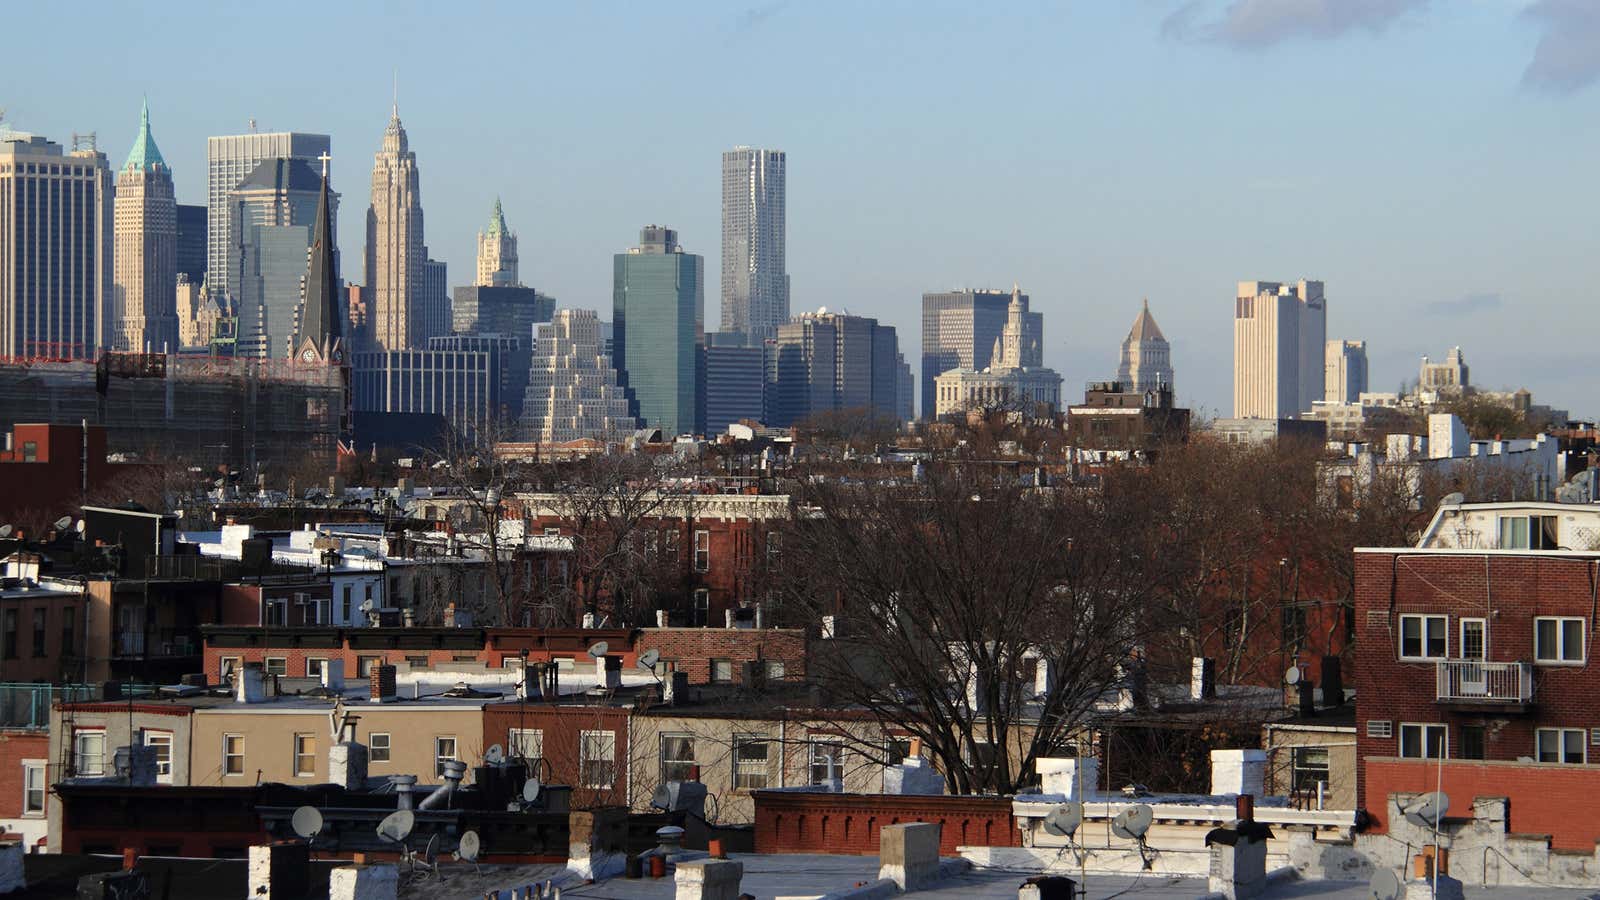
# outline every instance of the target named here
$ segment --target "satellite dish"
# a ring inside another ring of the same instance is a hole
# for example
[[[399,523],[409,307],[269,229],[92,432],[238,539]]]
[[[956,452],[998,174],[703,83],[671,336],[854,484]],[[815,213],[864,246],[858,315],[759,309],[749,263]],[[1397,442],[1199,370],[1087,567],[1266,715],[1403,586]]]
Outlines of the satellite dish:
[[[1044,818],[1043,827],[1046,832],[1054,836],[1070,838],[1074,835],[1082,820],[1082,804],[1076,801],[1071,801],[1054,807]]]
[[[605,641],[599,641],[587,649],[587,654],[594,658],[598,659],[605,656],[609,649],[609,644]]]
[[[472,862],[476,862],[481,849],[481,843],[478,833],[473,830],[467,830],[461,835],[455,855],[457,860]]]
[[[324,822],[323,816],[315,807],[307,805],[297,808],[291,817],[291,827],[298,836],[311,842],[321,832]]]
[[[637,664],[638,668],[648,670],[652,669],[656,665],[660,658],[661,654],[658,649],[651,649],[646,651],[638,657]]]
[[[359,607],[362,612],[370,612],[374,607],[374,601],[370,598],[363,600]]]
[[[1284,683],[1291,685],[1296,685],[1302,680],[1302,673],[1298,665],[1289,667],[1284,676]]]
[[[1442,497],[1439,503],[1440,506],[1458,506],[1465,502],[1465,495],[1461,492],[1453,492]]]
[[[1112,833],[1121,838],[1141,842],[1153,822],[1153,809],[1149,805],[1140,804],[1125,809],[1114,818],[1111,827]]]
[[[0,538],[7,538],[13,533],[13,526],[9,523],[4,525],[0,525]]]
[[[1439,826],[1449,808],[1448,796],[1441,792],[1429,792],[1415,798],[1407,804],[1403,811],[1407,821],[1422,829],[1434,829]]]
[[[1398,876],[1390,869],[1380,869],[1375,872],[1370,881],[1370,896],[1375,900],[1398,900],[1402,893],[1402,886]]]
[[[415,822],[414,811],[401,809],[389,814],[379,824],[375,830],[380,839],[393,843],[403,844],[413,829]]]
[[[525,783],[522,790],[523,801],[530,804],[534,803],[537,799],[541,789],[541,785],[538,779],[534,777],[530,777]]]
[[[493,744],[484,752],[484,763],[488,765],[498,765],[504,761],[505,755],[502,746],[498,744]]]
[[[58,531],[64,531],[71,527],[74,519],[70,516],[63,516],[54,522],[54,528]]]

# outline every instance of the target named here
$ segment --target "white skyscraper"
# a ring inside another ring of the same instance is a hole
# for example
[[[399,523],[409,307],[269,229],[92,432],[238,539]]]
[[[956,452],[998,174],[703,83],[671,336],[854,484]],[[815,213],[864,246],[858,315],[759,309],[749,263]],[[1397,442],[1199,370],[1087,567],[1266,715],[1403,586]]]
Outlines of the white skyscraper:
[[[386,128],[380,152],[376,153],[372,179],[371,205],[367,217],[365,260],[365,290],[372,294],[373,343],[380,349],[395,350],[426,347],[427,337],[448,332],[433,332],[437,311],[431,308],[439,293],[444,291],[442,272],[428,270],[416,153],[411,150],[396,107]]]
[[[1142,393],[1164,386],[1171,390],[1173,382],[1173,371],[1170,359],[1170,346],[1150,312],[1147,299],[1122,345],[1117,379],[1127,391]]]
[[[179,347],[176,307],[177,263],[177,218],[172,175],[152,137],[147,104],[142,108],[138,136],[121,170],[117,174],[114,207],[114,287],[106,321],[108,344],[116,350],[175,352]]]
[[[234,227],[231,200],[234,190],[265,160],[274,158],[300,159],[320,169],[317,158],[330,152],[331,142],[327,135],[286,132],[256,133],[208,138],[208,202],[206,287],[211,296],[219,297],[225,294],[236,279],[233,269],[240,263],[232,256]]]
[[[551,322],[539,324],[522,412],[521,425],[523,440],[541,443],[557,443],[589,438],[612,442],[625,440],[637,427],[637,421],[630,413],[626,394],[619,385],[617,373],[603,344],[601,323],[593,310],[557,310]]]
[[[1349,404],[1357,402],[1361,393],[1369,391],[1368,365],[1365,341],[1330,340],[1326,342],[1325,361],[1325,400],[1331,403]]]
[[[521,286],[518,268],[517,235],[509,229],[504,216],[501,201],[496,198],[487,228],[478,234],[477,273],[473,284],[477,286]]]
[[[720,331],[744,333],[750,345],[759,346],[763,340],[774,337],[778,326],[789,320],[790,285],[786,267],[786,157],[783,151],[738,147],[722,156],[723,196],[721,308]]]
[[[1313,402],[1323,398],[1325,383],[1324,367],[1326,312],[1322,282],[1302,280],[1295,284],[1253,281],[1239,282],[1236,298],[1234,326],[1234,418],[1295,418],[1310,410]]]

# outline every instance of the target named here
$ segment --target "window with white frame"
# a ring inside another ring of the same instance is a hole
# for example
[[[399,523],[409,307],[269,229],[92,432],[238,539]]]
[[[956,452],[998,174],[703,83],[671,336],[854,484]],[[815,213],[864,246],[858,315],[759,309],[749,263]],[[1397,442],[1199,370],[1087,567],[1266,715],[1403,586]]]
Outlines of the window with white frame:
[[[710,532],[705,530],[697,530],[694,534],[694,569],[698,572],[707,572],[709,568],[710,546]]]
[[[173,736],[171,732],[157,731],[145,731],[144,736],[144,743],[154,749],[157,772],[157,782],[163,784],[173,784],[172,761],[172,754]]]
[[[274,626],[281,627],[287,625],[287,613],[289,602],[287,597],[265,598],[263,605],[263,624],[267,626]]]
[[[315,776],[316,746],[314,735],[307,733],[298,733],[293,735],[293,772],[296,777],[311,777]]]
[[[1402,659],[1442,659],[1448,657],[1448,617],[1443,615],[1404,614],[1399,617],[1400,625],[1400,641],[1399,654]]]
[[[370,733],[368,742],[369,750],[369,759],[373,762],[388,762],[391,757],[391,733]]]
[[[44,815],[47,787],[46,778],[46,763],[41,760],[25,760],[23,764],[23,794],[22,815],[26,817]]]
[[[696,764],[694,736],[687,734],[662,734],[660,738],[660,775],[662,784],[674,781],[692,781]]]
[[[1438,759],[1445,755],[1447,743],[1447,728],[1444,724],[1422,723],[1402,723],[1400,727],[1399,756],[1403,758],[1415,758]]]
[[[843,746],[835,741],[816,739],[811,739],[810,744],[809,784],[814,785],[831,784],[834,779],[843,779]]]
[[[308,657],[306,660],[306,676],[309,678],[316,678],[320,679],[322,677],[327,660],[326,658]]]
[[[1487,624],[1484,618],[1464,618],[1459,621],[1459,637],[1458,654],[1459,658],[1481,660],[1486,659],[1487,641]]]
[[[458,759],[457,752],[457,741],[455,735],[445,735],[435,737],[435,775],[442,777],[445,771],[446,763]]]
[[[326,625],[331,624],[331,610],[332,602],[331,597],[317,597],[311,599],[307,611],[308,617],[312,620],[307,624]]]
[[[1536,758],[1539,763],[1586,764],[1586,733],[1584,729],[1568,728],[1538,728],[1536,732]]]
[[[543,738],[541,729],[512,728],[508,730],[507,753],[509,757],[526,760],[530,777],[541,777],[541,768],[543,757]]]
[[[264,660],[264,672],[266,675],[287,676],[287,661],[285,657],[266,657]]]
[[[1499,541],[1498,549],[1521,549],[1544,550],[1559,549],[1558,530],[1558,517],[1538,515],[1499,516],[1497,524]]]
[[[228,682],[231,678],[234,672],[238,670],[241,665],[241,661],[240,657],[234,656],[225,656],[220,658],[219,663],[219,673],[220,681],[224,683]]]
[[[74,774],[81,776],[98,776],[104,774],[105,735],[104,729],[76,729],[74,733]]]
[[[223,739],[223,764],[222,771],[224,776],[242,776],[244,772],[244,760],[245,744],[243,735],[235,734],[224,734]]]
[[[784,661],[780,660],[766,660],[765,665],[766,677],[770,680],[781,680],[785,678],[786,669]]]
[[[1585,621],[1580,617],[1536,617],[1534,621],[1534,656],[1536,662],[1544,664],[1569,664],[1582,663],[1585,659]]]
[[[745,734],[736,736],[734,751],[734,786],[736,790],[758,790],[767,788],[769,781],[770,742],[767,736]]]
[[[1323,791],[1327,790],[1331,772],[1329,748],[1324,747],[1307,746],[1292,748],[1292,789],[1297,792],[1306,792],[1315,793],[1320,785]]]
[[[583,787],[590,789],[609,789],[614,787],[616,779],[615,756],[615,733],[610,731],[586,731],[580,731],[580,779]]]
[[[710,659],[710,678],[713,683],[732,683],[734,675],[733,662],[729,659]]]

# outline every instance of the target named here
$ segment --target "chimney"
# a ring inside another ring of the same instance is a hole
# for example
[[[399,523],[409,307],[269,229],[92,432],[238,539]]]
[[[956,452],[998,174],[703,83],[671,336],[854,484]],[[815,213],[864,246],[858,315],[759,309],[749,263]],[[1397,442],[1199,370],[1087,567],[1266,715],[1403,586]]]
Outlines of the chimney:
[[[321,679],[322,686],[337,691],[341,691],[345,688],[344,667],[344,659],[328,659],[323,664]]]
[[[522,700],[537,701],[542,699],[543,672],[546,664],[539,662],[526,662],[523,667],[523,676],[522,681],[518,688],[518,695]]]
[[[240,703],[259,703],[265,700],[264,672],[260,662],[247,662],[236,672],[235,693],[236,701]]]
[[[1323,700],[1324,706],[1337,707],[1344,706],[1344,690],[1342,680],[1342,664],[1339,656],[1325,654],[1322,658],[1321,667]]]
[[[378,703],[395,701],[396,697],[396,670],[395,666],[387,664],[372,666],[370,678],[370,701]]]
[[[367,777],[369,754],[367,746],[353,740],[345,740],[333,744],[329,750],[329,778],[332,783],[339,785],[348,791],[364,790]]]
[[[687,673],[677,670],[669,671],[663,681],[663,701],[670,706],[687,699],[689,690]]]
[[[601,669],[601,683],[607,690],[615,690],[621,686],[622,659],[620,655],[609,654],[596,662]]]
[[[1215,662],[1212,658],[1194,657],[1192,661],[1190,693],[1190,699],[1198,701],[1216,698],[1215,669]]]
[[[761,630],[765,628],[765,623],[764,604],[758,603],[754,608],[754,629]]]
[[[667,610],[656,610],[656,627],[660,628],[664,628],[668,627],[669,618],[669,614]]]
[[[1314,686],[1309,679],[1303,679],[1295,685],[1298,695],[1298,715],[1305,717],[1314,717],[1316,713]]]

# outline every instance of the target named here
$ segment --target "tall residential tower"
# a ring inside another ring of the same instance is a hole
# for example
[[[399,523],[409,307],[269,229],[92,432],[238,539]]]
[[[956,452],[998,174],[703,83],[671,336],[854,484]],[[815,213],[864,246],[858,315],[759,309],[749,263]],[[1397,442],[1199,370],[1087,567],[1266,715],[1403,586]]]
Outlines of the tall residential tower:
[[[1291,419],[1310,411],[1312,403],[1323,398],[1325,383],[1324,361],[1326,324],[1326,308],[1322,282],[1302,280],[1294,284],[1254,281],[1239,282],[1236,297],[1234,329],[1234,418]]]
[[[117,175],[114,208],[114,285],[106,322],[109,347],[117,350],[175,352],[179,346],[176,306],[177,274],[177,214],[172,176],[152,136],[147,102],[141,109],[139,131],[129,156]]]
[[[777,327],[789,320],[790,284],[786,268],[786,157],[784,151],[755,149],[740,146],[722,155],[723,214],[722,223],[721,331],[744,333],[750,345],[757,346],[775,335]]]

